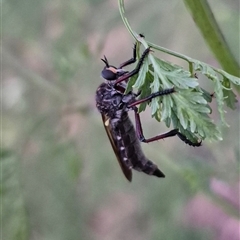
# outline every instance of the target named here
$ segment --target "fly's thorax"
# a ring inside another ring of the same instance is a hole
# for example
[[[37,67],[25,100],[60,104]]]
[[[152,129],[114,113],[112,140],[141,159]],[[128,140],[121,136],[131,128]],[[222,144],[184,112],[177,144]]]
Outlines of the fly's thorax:
[[[122,94],[118,93],[113,87],[111,84],[106,83],[102,83],[98,88],[96,92],[95,101],[96,99],[96,105],[99,111],[109,116],[112,115],[112,112],[116,111],[118,105],[121,101],[122,97]]]
[[[127,107],[129,103],[135,101],[135,95],[131,93],[125,95],[114,87],[114,83],[110,82],[105,82],[100,85],[97,90],[95,99],[96,101],[96,105],[99,111],[107,116],[112,119],[116,118],[120,120],[122,115],[124,112],[129,110]]]

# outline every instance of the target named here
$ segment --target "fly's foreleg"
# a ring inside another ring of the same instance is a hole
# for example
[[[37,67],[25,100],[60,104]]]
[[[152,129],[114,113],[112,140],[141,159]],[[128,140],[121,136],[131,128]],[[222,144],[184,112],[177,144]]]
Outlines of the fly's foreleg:
[[[135,62],[136,62],[136,57],[137,53],[136,55],[137,48],[137,44],[135,42],[133,50],[133,57],[120,65],[119,68],[122,68]]]
[[[144,60],[147,56],[150,51],[150,48],[147,48],[143,53],[135,69],[128,73],[118,78],[118,79],[115,83],[115,85],[119,84],[120,82],[125,81],[139,72],[141,67],[143,64]],[[127,61],[128,65],[127,63],[128,66],[129,62],[131,63],[132,59],[128,60],[130,61]],[[127,65],[122,65],[125,66]]]

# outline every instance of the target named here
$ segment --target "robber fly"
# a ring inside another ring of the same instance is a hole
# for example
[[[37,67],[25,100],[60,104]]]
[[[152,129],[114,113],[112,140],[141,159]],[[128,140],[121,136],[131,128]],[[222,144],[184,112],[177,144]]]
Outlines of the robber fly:
[[[136,49],[137,45],[135,43],[133,50],[133,57],[127,61],[121,64],[117,67],[110,65],[105,55],[102,61],[106,64],[101,73],[101,74],[105,81],[98,88],[96,92],[96,104],[97,108],[102,115],[102,119],[105,129],[121,168],[126,178],[130,181],[132,180],[132,169],[161,178],[165,177],[164,173],[152,162],[145,156],[140,146],[140,142],[148,143],[176,135],[184,142],[192,146],[200,146],[202,143],[194,143],[189,140],[176,129],[167,132],[148,139],[144,137],[137,105],[142,103],[151,101],[153,98],[174,93],[174,88],[167,89],[154,93],[143,99],[138,99],[139,94],[132,92],[125,93],[127,80],[138,73],[145,59],[150,52],[150,48],[146,49],[139,60],[135,69],[129,72],[122,68],[135,62],[136,62]],[[133,110],[135,115],[135,123],[136,131],[128,115],[128,111]]]

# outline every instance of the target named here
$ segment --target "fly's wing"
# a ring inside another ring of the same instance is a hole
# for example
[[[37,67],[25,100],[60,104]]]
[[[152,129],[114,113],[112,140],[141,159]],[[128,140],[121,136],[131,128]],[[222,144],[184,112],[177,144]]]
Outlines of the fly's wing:
[[[111,127],[109,123],[109,119],[106,115],[102,114],[102,118],[104,126],[113,149],[118,161],[121,168],[126,178],[131,182],[132,178],[132,173],[131,169],[130,169],[126,166],[124,162],[121,158],[121,156],[117,147],[116,141],[113,136]]]

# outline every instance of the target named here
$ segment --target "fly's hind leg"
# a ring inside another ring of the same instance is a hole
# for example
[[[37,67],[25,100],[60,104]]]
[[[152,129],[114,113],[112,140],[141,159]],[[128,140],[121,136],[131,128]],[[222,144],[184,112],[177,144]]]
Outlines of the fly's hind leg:
[[[168,132],[161,134],[157,135],[157,136],[146,139],[144,136],[141,123],[140,116],[137,110],[137,107],[134,108],[135,116],[136,131],[138,137],[141,142],[148,143],[152,142],[166,138],[176,136],[176,135],[184,142],[189,145],[194,147],[198,147],[201,146],[201,142],[193,142],[188,139],[187,138],[186,136],[181,133],[180,133],[178,129],[174,129]]]
[[[129,105],[128,107],[133,109],[135,114],[135,120],[137,136],[141,142],[147,143],[159,140],[166,138],[175,136],[177,135],[182,141],[191,146],[192,146],[196,147],[201,146],[201,142],[193,142],[188,139],[187,138],[186,136],[181,133],[180,133],[178,129],[174,129],[168,132],[161,134],[158,135],[154,137],[146,139],[144,136],[141,123],[140,116],[138,112],[138,110],[136,106],[137,105],[147,101],[151,101],[151,99],[152,99],[159,96],[166,95],[170,94],[174,92],[174,88],[170,88],[172,89],[166,89],[152,94],[147,97],[136,101],[130,104]]]

